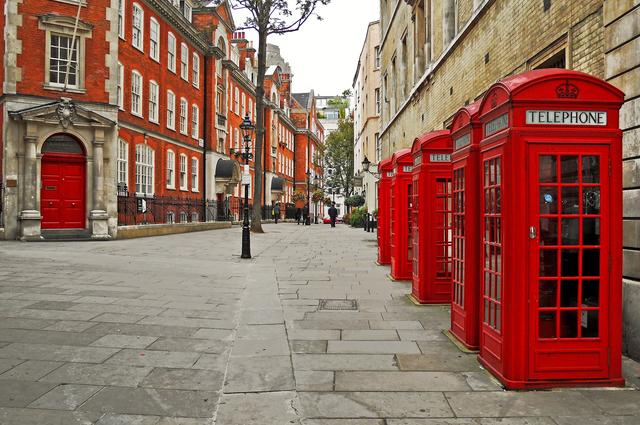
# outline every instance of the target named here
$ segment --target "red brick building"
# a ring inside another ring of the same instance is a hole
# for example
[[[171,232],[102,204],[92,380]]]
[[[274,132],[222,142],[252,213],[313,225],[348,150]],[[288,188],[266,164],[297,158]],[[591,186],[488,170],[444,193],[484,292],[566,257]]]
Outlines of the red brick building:
[[[239,124],[245,115],[255,120],[256,51],[242,32],[237,32],[227,1],[215,7],[200,7],[200,2],[169,0],[94,0],[89,4],[76,4],[71,0],[6,0],[2,31],[0,78],[2,82],[0,172],[0,237],[30,239],[67,236],[109,239],[117,234],[118,225],[188,222],[238,217],[242,168],[236,153],[244,147]],[[290,202],[300,169],[322,174],[311,159],[322,139],[311,104],[292,109],[291,70],[270,65],[265,82],[265,138],[262,205]],[[252,178],[255,170],[252,161],[249,167]]]

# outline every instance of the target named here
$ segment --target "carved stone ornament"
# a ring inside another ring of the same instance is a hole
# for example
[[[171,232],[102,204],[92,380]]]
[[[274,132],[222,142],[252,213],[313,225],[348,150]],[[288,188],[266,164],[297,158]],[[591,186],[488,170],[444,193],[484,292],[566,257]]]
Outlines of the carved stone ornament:
[[[75,106],[70,98],[62,97],[57,107],[56,112],[58,119],[63,128],[68,128],[69,124],[73,123],[76,116],[76,111]]]
[[[567,79],[564,84],[559,85],[556,89],[556,94],[558,98],[572,98],[574,99],[578,97],[579,93],[579,89],[576,85],[569,83],[569,80]]]

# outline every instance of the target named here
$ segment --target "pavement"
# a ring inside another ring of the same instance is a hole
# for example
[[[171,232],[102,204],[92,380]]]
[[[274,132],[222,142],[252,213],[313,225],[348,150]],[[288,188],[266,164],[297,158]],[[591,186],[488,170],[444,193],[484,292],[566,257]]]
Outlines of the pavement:
[[[441,333],[450,324],[447,306],[417,306],[408,301],[409,284],[387,280],[388,268],[375,265],[376,249],[375,234],[342,226],[315,225],[308,227],[285,223],[265,226],[267,233],[252,236],[253,260],[240,260],[240,228],[142,239],[105,242],[51,243],[0,242],[0,425],[214,425],[601,425],[640,425],[640,391],[635,390],[640,376],[640,365],[625,358],[626,389],[567,389],[548,391],[507,392],[477,363],[475,355],[462,353]],[[329,310],[347,306],[352,299],[357,301],[357,310]],[[319,308],[319,300],[345,300],[327,303],[326,310]]]

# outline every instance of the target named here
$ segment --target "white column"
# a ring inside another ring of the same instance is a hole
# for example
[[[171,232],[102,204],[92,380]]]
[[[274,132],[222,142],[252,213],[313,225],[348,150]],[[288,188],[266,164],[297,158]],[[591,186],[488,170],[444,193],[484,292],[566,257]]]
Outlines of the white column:
[[[20,215],[21,225],[21,240],[36,240],[41,239],[41,217],[37,202],[37,192],[39,185],[37,169],[37,146],[36,148],[37,140],[34,134],[34,130],[30,124],[27,124],[27,133],[24,138],[24,153],[23,176],[23,195],[22,204],[23,208]]]

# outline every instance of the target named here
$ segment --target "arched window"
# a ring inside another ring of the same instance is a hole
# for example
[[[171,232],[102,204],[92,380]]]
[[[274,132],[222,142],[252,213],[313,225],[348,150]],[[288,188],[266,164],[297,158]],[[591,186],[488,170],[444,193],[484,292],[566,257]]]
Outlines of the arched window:
[[[171,150],[167,150],[166,169],[166,184],[167,188],[171,189],[175,189],[175,153]]]
[[[150,46],[149,53],[151,58],[159,62],[160,58],[160,26],[157,20],[153,16],[150,20]]]
[[[118,139],[117,160],[117,182],[118,186],[123,185],[128,185],[128,143],[122,139]]]
[[[169,32],[168,34],[167,51],[167,63],[168,68],[171,72],[175,73],[176,69],[176,38],[173,33]]]

